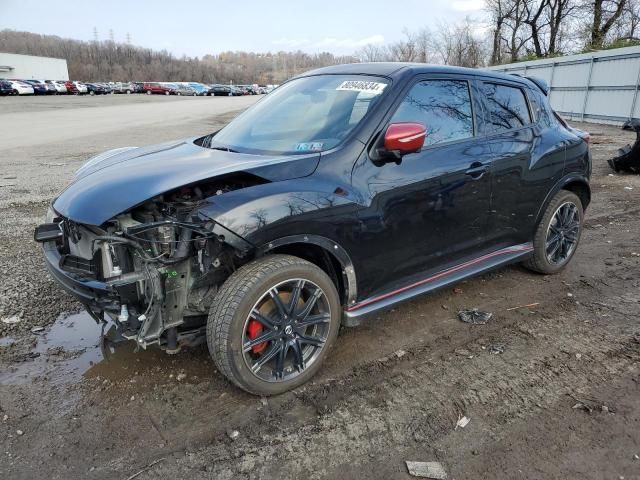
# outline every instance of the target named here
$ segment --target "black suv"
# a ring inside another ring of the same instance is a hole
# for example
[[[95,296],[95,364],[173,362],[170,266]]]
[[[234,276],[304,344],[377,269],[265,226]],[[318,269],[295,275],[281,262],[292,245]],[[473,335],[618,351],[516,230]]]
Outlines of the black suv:
[[[169,351],[206,340],[217,367],[236,385],[258,395],[276,394],[306,382],[319,368],[336,340],[340,325],[355,325],[363,316],[409,298],[508,263],[521,262],[536,272],[555,273],[567,265],[579,243],[585,207],[589,204],[591,163],[587,136],[581,138],[557,122],[542,87],[526,78],[470,69],[413,64],[381,63],[336,66],[313,71],[288,81],[221,130],[210,135],[147,147],[114,149],[91,159],[76,172],[73,182],[53,201],[46,224],[37,227],[34,239],[43,243],[47,266],[55,279],[84,304],[96,321],[113,323],[122,336],[144,347],[155,344]]]

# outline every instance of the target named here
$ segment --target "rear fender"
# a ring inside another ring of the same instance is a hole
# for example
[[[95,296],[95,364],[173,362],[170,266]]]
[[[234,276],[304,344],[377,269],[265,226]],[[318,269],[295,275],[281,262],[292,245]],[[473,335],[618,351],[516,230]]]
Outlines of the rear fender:
[[[573,190],[570,188],[566,188],[574,185],[578,185],[582,188],[585,188],[588,196],[588,200],[585,204],[584,199],[583,200],[585,210],[591,197],[591,190],[587,176],[574,172],[563,177],[554,185],[545,198],[536,216],[536,220],[534,226],[534,232],[543,216],[552,198],[562,189]]]

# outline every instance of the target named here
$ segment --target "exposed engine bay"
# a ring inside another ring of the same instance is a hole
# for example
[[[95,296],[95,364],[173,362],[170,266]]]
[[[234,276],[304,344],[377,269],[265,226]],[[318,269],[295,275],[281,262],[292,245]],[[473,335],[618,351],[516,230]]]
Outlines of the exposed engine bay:
[[[214,232],[215,222],[197,215],[198,210],[208,199],[229,192],[264,182],[259,178],[243,174],[182,187],[153,198],[110,220],[99,228],[82,224],[60,217],[52,219],[60,232],[56,239],[58,251],[61,255],[60,268],[83,278],[92,278],[107,285],[107,295],[86,306],[96,320],[102,321],[105,313],[115,325],[119,334],[145,348],[152,344],[158,344],[169,352],[177,352],[181,344],[193,345],[202,342],[208,311],[219,285],[250,257],[225,243],[225,237]]]

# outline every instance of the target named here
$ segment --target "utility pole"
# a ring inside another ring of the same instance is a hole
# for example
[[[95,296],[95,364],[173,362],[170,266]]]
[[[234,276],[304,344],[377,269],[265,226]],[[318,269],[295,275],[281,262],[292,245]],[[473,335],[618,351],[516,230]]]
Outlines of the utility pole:
[[[109,32],[109,38],[112,43],[114,43],[114,33],[113,29],[110,29]]]
[[[126,43],[130,45],[131,45],[131,34],[128,32],[127,31],[126,38]]]
[[[97,27],[94,26],[93,29],[93,34],[94,42],[98,43],[98,32]]]

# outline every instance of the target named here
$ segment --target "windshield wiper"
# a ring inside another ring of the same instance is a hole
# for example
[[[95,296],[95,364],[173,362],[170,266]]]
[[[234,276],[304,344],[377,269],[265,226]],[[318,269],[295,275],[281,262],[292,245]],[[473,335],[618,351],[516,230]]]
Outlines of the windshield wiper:
[[[214,150],[218,150],[225,151],[233,153],[241,153],[228,147],[222,146],[210,146],[209,148]]]

